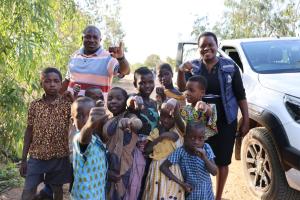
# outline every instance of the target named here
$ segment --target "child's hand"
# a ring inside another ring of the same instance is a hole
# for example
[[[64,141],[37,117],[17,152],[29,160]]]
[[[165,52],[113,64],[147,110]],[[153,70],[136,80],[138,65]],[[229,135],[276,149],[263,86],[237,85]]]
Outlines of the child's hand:
[[[156,100],[162,103],[163,102],[165,101],[166,97],[165,93],[164,92],[164,88],[160,87],[156,87]]]
[[[104,107],[94,107],[90,110],[89,119],[88,117],[88,122],[87,122],[91,127],[95,128],[101,123],[105,121],[108,117],[108,114],[107,116],[106,111]]]
[[[75,99],[71,92],[69,91],[65,91],[62,96],[63,96],[63,98],[67,99],[69,101],[73,102]]]
[[[177,100],[173,98],[169,99],[166,103],[163,104],[161,110],[163,110],[170,114],[171,115],[173,115],[174,112],[177,104]]]
[[[122,118],[121,120],[120,118],[119,127],[120,128],[123,130],[127,130],[130,131],[130,124],[131,126],[130,119],[128,118]]]
[[[100,100],[99,99],[96,103],[96,107],[104,107],[104,101]]]
[[[195,108],[197,109],[195,110],[198,110],[202,112],[206,113],[210,106],[204,102],[202,101],[198,101],[196,104]]]
[[[179,71],[186,72],[190,72],[192,70],[193,66],[191,62],[187,62],[183,63],[183,64],[179,66]]]
[[[81,88],[82,87],[78,84],[75,84],[73,87],[74,98],[75,97],[77,97],[79,92],[80,92]]]
[[[189,193],[192,192],[193,188],[190,184],[186,183],[184,183],[181,185],[185,191]]]
[[[142,128],[142,124],[141,120],[135,117],[131,118],[122,118],[120,121],[120,128],[123,130],[127,130],[131,132],[135,132],[135,133],[140,129]]]
[[[134,104],[134,109],[137,110],[142,110],[144,108],[144,104],[143,99],[141,96],[136,96],[133,98]]]
[[[26,176],[27,168],[27,161],[22,161],[20,166],[19,170],[21,177],[25,177]]]
[[[198,156],[202,159],[205,159],[206,157],[206,153],[204,149],[202,148],[196,148],[195,151],[197,155]]]

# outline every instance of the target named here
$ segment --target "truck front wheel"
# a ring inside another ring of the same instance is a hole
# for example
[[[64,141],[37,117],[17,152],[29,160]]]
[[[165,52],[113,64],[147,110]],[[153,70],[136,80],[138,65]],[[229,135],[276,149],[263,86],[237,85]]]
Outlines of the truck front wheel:
[[[266,200],[275,199],[295,199],[295,191],[289,188],[288,184],[286,180],[284,171],[281,166],[272,138],[268,130],[262,127],[261,127],[251,129],[249,133],[244,137],[242,144],[242,150],[241,155],[244,173],[247,181],[248,187],[253,194],[260,199]]]

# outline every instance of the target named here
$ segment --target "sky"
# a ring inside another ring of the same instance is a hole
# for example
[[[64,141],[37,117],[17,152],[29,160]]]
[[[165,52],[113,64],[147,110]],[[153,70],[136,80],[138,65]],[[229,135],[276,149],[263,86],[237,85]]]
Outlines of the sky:
[[[124,39],[124,43],[127,48],[126,56],[130,63],[144,62],[147,56],[154,54],[159,55],[163,61],[168,56],[172,58],[176,57],[177,43],[180,41],[190,41],[191,39],[190,33],[192,32],[193,23],[197,16],[208,16],[209,22],[216,22],[221,16],[224,8],[223,4],[223,0],[210,0],[206,1],[202,0],[120,0],[122,9],[120,15],[121,17],[122,27],[126,35]]]

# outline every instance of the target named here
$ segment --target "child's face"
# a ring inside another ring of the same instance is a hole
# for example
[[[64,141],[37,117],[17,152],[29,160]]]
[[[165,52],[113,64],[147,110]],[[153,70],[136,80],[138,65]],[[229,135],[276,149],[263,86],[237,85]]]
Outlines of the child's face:
[[[41,78],[41,85],[44,90],[46,94],[51,95],[57,95],[59,92],[61,88],[62,84],[62,82],[58,74],[53,72],[45,74],[43,74]]]
[[[173,75],[172,72],[168,71],[170,70],[164,69],[160,69],[158,73],[158,78],[160,83],[165,87],[171,86],[172,84],[172,79]]]
[[[115,116],[125,111],[126,107],[126,98],[122,92],[120,90],[116,89],[112,89],[109,93],[107,99],[107,106],[109,111]]]
[[[88,119],[89,115],[89,113],[92,107],[94,107],[95,106],[91,103],[78,103],[73,106],[72,105],[71,116],[74,124],[77,130],[81,130],[83,126],[84,126]]]
[[[104,101],[104,96],[101,90],[96,88],[95,89],[87,90],[85,94],[85,96],[92,98],[95,102],[100,101],[98,100]]]
[[[171,128],[175,126],[175,120],[173,116],[169,115],[169,113],[168,113],[164,110],[162,109],[160,113],[160,123],[166,130],[170,130]]]
[[[150,74],[142,75],[137,75],[136,78],[136,87],[140,94],[144,97],[149,97],[154,89],[155,85],[154,81],[154,77],[152,73],[148,73]]]
[[[198,101],[202,100],[202,98],[205,94],[205,90],[203,88],[198,82],[192,81],[188,81],[186,85],[186,90],[185,94],[187,102],[190,103],[194,104]]]
[[[191,133],[186,133],[184,140],[185,146],[192,150],[196,148],[203,148],[205,140],[205,129],[203,128],[192,128],[190,132]]]

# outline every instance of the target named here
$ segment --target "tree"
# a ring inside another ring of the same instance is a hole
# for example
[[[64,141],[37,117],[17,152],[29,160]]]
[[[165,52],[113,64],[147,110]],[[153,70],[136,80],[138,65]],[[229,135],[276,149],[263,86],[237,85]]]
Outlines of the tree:
[[[49,1],[43,0],[39,1],[27,0],[6,0],[1,2],[0,7],[0,19],[1,23],[0,28],[0,123],[0,158],[7,157],[14,159],[21,155],[22,143],[25,127],[27,107],[28,103],[41,92],[39,85],[39,73],[41,69],[47,66],[55,66],[61,69],[62,73],[65,73],[70,54],[71,54],[77,49],[81,42],[81,32],[91,18],[87,14],[80,11],[73,0],[57,1]]]
[[[191,33],[191,36],[196,40],[201,33],[208,30],[209,28],[209,24],[210,26],[208,19],[208,17],[206,16],[197,16],[195,20],[193,25],[193,29]]]
[[[172,66],[173,70],[175,69],[176,65],[176,60],[170,57],[167,57],[166,60],[166,62]]]
[[[298,13],[300,0],[296,4],[295,0],[284,1],[280,0],[239,0],[241,1],[233,0],[225,0],[224,5],[225,3],[226,10],[224,13],[221,21],[215,24],[213,30],[221,37],[225,39],[230,38],[240,38],[259,37],[282,36],[295,36],[296,32],[299,27],[299,22],[300,18]]]
[[[146,59],[144,63],[145,65],[146,66],[150,68],[156,68],[159,64],[163,63],[162,62],[159,55],[154,54],[150,54],[152,55],[149,55]]]
[[[142,63],[138,63],[140,62],[131,64],[130,69],[131,67],[131,73],[132,73],[137,69],[140,67],[144,66],[144,64]]]
[[[81,4],[81,9],[88,13],[92,16],[92,20],[95,22],[97,26],[99,26],[103,37],[103,41],[102,41],[104,48],[108,49],[107,48],[112,45],[118,45],[120,41],[122,41],[125,36],[124,29],[123,31],[119,13],[121,12],[120,0],[97,0],[99,1],[91,0],[87,0],[83,2],[79,1]]]

